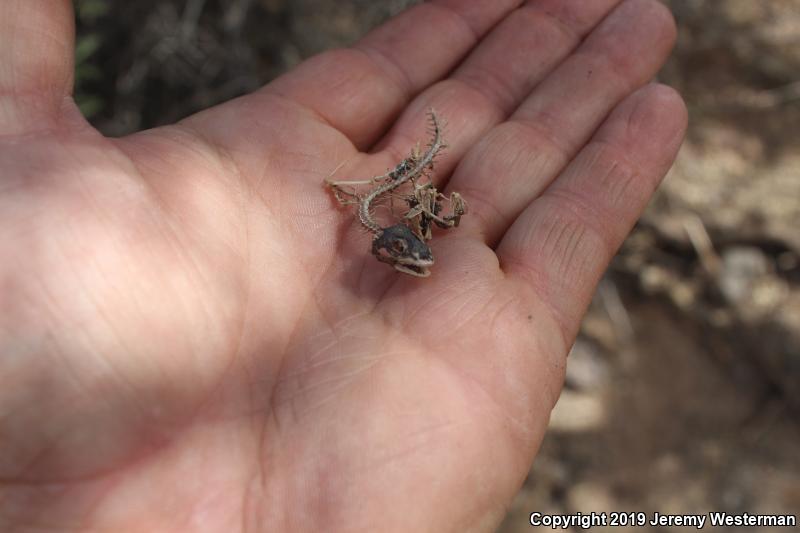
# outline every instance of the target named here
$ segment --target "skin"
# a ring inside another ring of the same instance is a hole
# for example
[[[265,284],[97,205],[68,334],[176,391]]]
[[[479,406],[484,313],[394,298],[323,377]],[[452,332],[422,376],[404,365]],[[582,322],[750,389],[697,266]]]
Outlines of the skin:
[[[670,14],[655,0],[440,0],[419,5],[374,31],[350,49],[321,54],[259,91],[168,126],[118,139],[104,138],[81,118],[71,98],[73,38],[71,5],[63,0],[0,0],[0,531],[489,531],[497,525],[531,465],[562,383],[566,354],[600,276],[674,159],[686,126],[685,106],[671,89],[649,83],[669,53],[676,33]],[[471,209],[459,227],[433,238],[437,264],[426,280],[403,275],[375,261],[367,237],[326,191],[322,180],[344,161],[339,175],[358,177],[380,174],[400,161],[417,140],[425,140],[425,111],[432,106],[446,121],[447,152],[437,162],[438,189],[461,192]]]

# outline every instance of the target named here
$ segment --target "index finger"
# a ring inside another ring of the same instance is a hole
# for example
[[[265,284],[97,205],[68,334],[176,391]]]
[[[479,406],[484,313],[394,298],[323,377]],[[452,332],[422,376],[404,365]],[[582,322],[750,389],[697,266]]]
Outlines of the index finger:
[[[18,135],[27,133],[36,128],[49,127],[61,111],[64,100],[72,90],[74,50],[73,10],[70,0],[0,0],[0,135]]]
[[[523,0],[432,0],[415,6],[374,30],[351,48],[329,51],[310,59],[265,87],[265,91],[288,98],[308,108],[346,135],[361,150],[373,144],[413,96],[448,73],[480,40],[494,25],[520,4]]]

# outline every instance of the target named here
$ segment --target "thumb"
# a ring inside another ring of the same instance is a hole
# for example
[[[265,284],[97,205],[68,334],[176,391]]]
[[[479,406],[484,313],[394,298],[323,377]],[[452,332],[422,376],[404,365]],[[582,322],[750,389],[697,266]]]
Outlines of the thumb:
[[[74,55],[74,16],[71,0],[0,0],[0,135],[17,135],[52,126],[61,113],[65,100],[72,92]]]

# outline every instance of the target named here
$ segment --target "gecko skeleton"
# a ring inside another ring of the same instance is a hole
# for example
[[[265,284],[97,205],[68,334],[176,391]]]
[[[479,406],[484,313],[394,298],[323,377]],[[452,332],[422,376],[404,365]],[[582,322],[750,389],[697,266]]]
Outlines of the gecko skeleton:
[[[432,251],[425,241],[430,240],[432,223],[443,228],[457,226],[461,217],[466,211],[466,204],[458,193],[452,193],[450,199],[454,214],[444,217],[439,216],[442,196],[430,182],[419,186],[417,180],[433,169],[434,159],[445,146],[442,138],[441,125],[435,113],[432,109],[429,113],[432,130],[432,140],[422,155],[417,147],[408,158],[404,159],[393,169],[385,174],[361,181],[333,181],[327,178],[326,183],[333,191],[338,201],[343,204],[358,204],[357,216],[361,224],[374,235],[371,251],[379,261],[392,265],[397,271],[417,277],[427,277],[434,262]],[[373,218],[373,207],[378,200],[397,191],[406,183],[412,184],[412,194],[405,197],[409,210],[404,217],[405,222],[383,227]],[[373,185],[373,189],[364,194],[345,191],[344,186]]]

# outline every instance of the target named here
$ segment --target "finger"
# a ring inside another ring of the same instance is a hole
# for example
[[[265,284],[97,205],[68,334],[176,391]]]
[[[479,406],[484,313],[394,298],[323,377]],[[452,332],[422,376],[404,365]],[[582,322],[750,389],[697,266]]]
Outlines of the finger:
[[[376,148],[391,154],[390,160],[399,160],[417,141],[425,123],[424,114],[433,107],[447,124],[445,132],[448,149],[439,160],[437,175],[440,180],[448,175],[455,164],[472,145],[493,126],[505,119],[546,76],[575,49],[586,35],[621,0],[535,0],[516,10],[503,20],[466,59],[449,79],[432,86],[413,101],[393,129]]]
[[[411,97],[449,72],[486,32],[523,0],[495,0],[489,3],[478,0],[434,0],[413,7],[372,32],[351,48],[327,52],[309,60],[264,88],[266,92],[286,97],[314,111],[323,119],[347,135],[357,147],[364,149],[374,142]]]
[[[489,132],[464,158],[447,187],[463,194],[470,208],[470,216],[463,220],[466,229],[493,246],[519,214],[558,174],[592,134],[614,106],[634,90],[652,79],[668,55],[675,38],[674,22],[669,12],[659,3],[652,0],[627,0],[621,4],[592,32],[581,46],[535,89],[508,121]]]
[[[0,0],[0,135],[15,135],[50,126],[60,113],[66,97],[71,93],[73,78],[74,44],[73,12],[70,0]]]
[[[659,85],[649,85],[626,99],[610,116],[588,144],[544,193],[522,212],[499,244],[497,254],[506,273],[532,287],[549,306],[567,339],[572,339],[600,277],[674,160],[686,129],[687,113],[680,96],[670,88]]]
[[[571,51],[578,45],[588,32],[618,4],[621,0],[533,0],[518,9],[501,22],[455,72],[452,78],[470,87],[491,102],[505,115],[511,113],[539,82]]]

